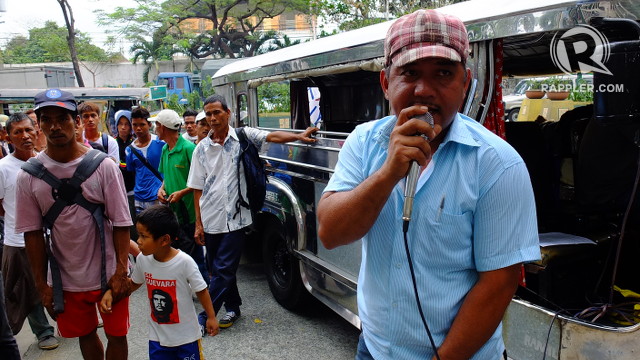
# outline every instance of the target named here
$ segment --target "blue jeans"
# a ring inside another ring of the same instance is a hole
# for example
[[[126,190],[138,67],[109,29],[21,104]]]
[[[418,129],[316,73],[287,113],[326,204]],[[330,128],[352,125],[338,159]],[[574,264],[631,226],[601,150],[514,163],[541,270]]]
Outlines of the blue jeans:
[[[362,332],[359,337],[359,339],[356,356],[355,355],[355,360],[374,360],[367,347],[363,337]]]
[[[48,320],[45,314],[45,307],[40,303],[34,307],[32,311],[28,314],[27,318],[32,331],[36,337],[40,340],[48,336],[54,336],[54,330],[53,326],[49,324]]]
[[[227,311],[233,311],[240,315],[240,306],[242,303],[237,286],[236,274],[239,264],[243,247],[245,234],[243,229],[235,231],[221,234],[209,234],[205,233],[205,240],[207,265],[211,274],[211,278],[209,286],[209,293],[212,300],[214,310],[217,315],[220,309],[224,305]],[[202,319],[204,312],[202,312],[200,318]],[[206,313],[204,317],[206,320]]]

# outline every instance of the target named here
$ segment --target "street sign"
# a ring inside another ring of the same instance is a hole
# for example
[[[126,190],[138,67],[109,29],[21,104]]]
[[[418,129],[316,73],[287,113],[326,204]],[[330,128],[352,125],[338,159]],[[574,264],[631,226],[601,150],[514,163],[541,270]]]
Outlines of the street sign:
[[[164,84],[160,86],[151,86],[150,89],[150,94],[151,100],[167,99],[167,88]]]

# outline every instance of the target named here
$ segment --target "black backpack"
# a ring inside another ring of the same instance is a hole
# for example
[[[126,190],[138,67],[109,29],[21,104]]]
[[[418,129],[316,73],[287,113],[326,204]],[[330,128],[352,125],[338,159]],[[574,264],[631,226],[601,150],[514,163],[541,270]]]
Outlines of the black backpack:
[[[32,156],[21,168],[29,174],[44,181],[51,186],[55,202],[47,211],[43,218],[45,232],[46,250],[52,277],[53,289],[54,311],[59,314],[64,311],[63,291],[60,270],[58,264],[51,251],[51,234],[55,221],[65,207],[76,204],[86,209],[91,213],[99,233],[101,244],[101,287],[103,292],[107,290],[106,265],[104,222],[104,204],[91,203],[83,196],[81,184],[92,175],[107,156],[104,152],[92,148],[82,159],[71,178],[59,179],[49,172],[39,160]]]
[[[239,199],[236,205],[236,211],[234,218],[240,211],[240,206],[244,207],[251,210],[252,214],[261,210],[264,204],[266,193],[267,176],[266,175],[263,161],[259,158],[259,152],[255,145],[247,139],[243,128],[236,128],[236,133],[238,137],[240,145],[240,153],[239,160],[237,164],[237,171]],[[241,190],[240,171],[240,162],[243,166],[247,188],[247,193],[244,198]]]

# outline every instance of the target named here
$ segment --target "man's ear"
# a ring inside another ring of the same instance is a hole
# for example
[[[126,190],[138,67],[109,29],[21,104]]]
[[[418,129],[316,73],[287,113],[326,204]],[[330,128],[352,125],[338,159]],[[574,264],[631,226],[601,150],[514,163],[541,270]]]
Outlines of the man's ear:
[[[388,101],[387,90],[388,92],[388,80],[387,75],[386,73],[388,68],[383,68],[380,72],[380,84],[383,91],[385,95],[385,97]]]
[[[466,78],[464,88],[464,94],[466,94],[468,90],[472,78],[472,74],[470,69],[468,68],[465,69],[466,73]]]

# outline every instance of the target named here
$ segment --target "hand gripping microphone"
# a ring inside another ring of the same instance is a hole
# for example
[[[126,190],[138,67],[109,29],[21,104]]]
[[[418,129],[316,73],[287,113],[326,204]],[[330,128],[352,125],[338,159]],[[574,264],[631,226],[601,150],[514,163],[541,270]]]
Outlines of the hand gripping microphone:
[[[413,207],[413,203],[420,171],[420,166],[416,161],[412,161],[410,167],[409,172],[406,178],[404,197],[403,215],[402,218],[404,231],[406,232],[410,221]],[[427,113],[414,117],[415,118],[426,122],[433,127],[434,125],[434,121],[432,115],[427,112]],[[421,135],[426,141],[430,140],[425,135]]]

